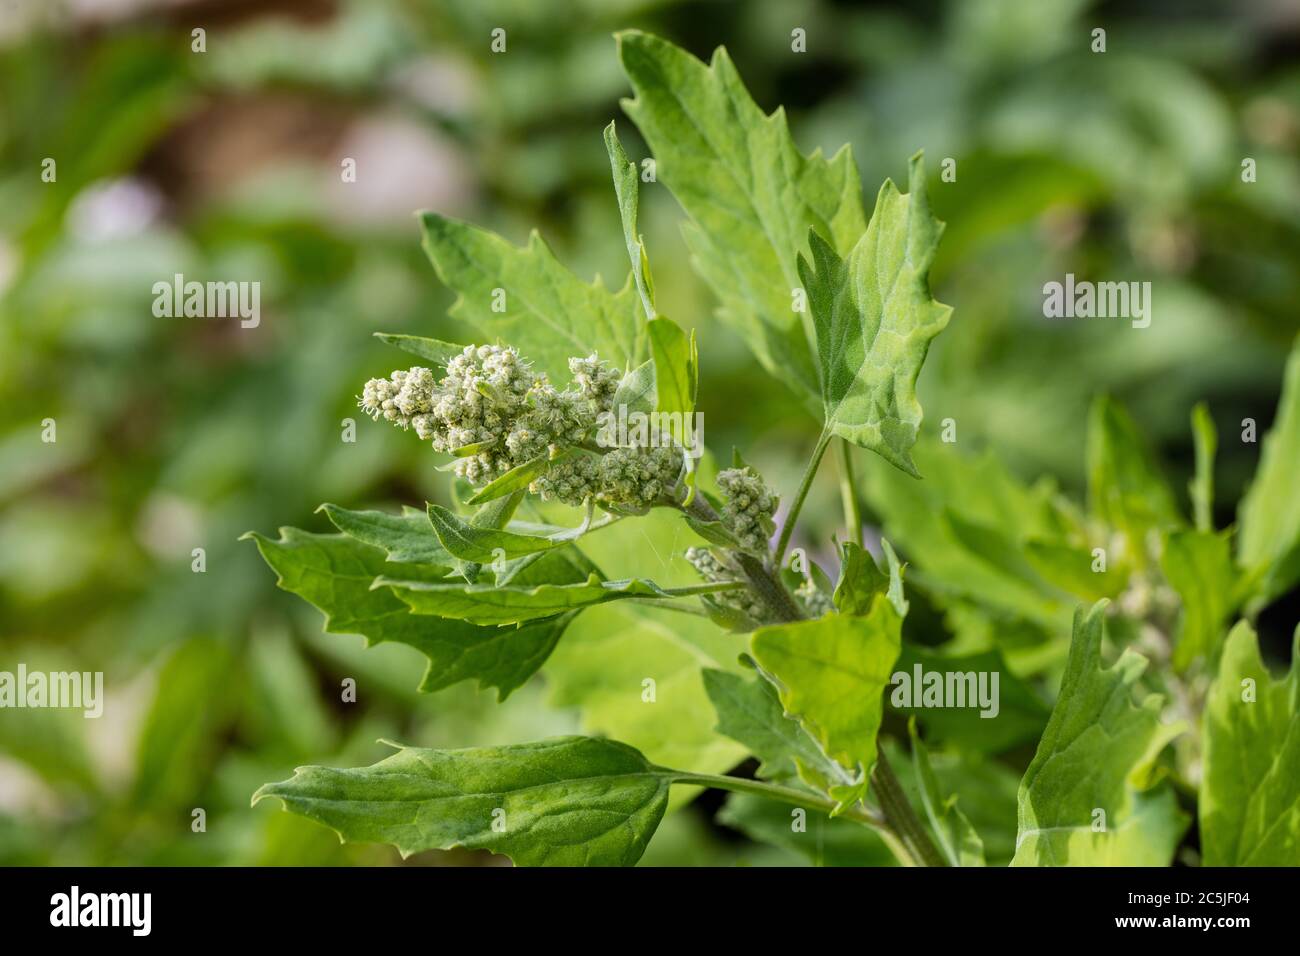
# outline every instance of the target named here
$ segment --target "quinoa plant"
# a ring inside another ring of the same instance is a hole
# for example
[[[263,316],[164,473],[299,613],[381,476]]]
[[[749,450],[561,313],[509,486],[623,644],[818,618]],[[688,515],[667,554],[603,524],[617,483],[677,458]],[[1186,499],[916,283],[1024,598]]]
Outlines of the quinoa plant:
[[[618,292],[568,273],[536,234],[521,248],[467,224],[426,212],[424,245],[441,279],[460,295],[452,313],[481,333],[481,345],[383,335],[420,362],[362,385],[360,408],[430,444],[451,477],[453,509],[433,504],[395,514],[322,505],[337,534],[282,529],[278,539],[252,535],[283,586],[324,611],[329,631],[409,644],[430,658],[420,689],[431,692],[468,679],[508,697],[594,618],[605,640],[665,641],[654,655],[604,660],[585,675],[588,735],[457,751],[404,747],[367,769],[306,768],[257,792],[335,829],[343,839],[391,843],[404,853],[457,846],[495,850],[521,865],[633,865],[641,856],[680,787],[731,790],[725,820],[757,838],[810,853],[809,814],[843,861],[932,865],[1043,864],[1295,863],[1300,860],[1300,678],[1273,679],[1262,664],[1250,618],[1300,578],[1300,358],[1292,357],[1283,405],[1234,537],[1212,527],[1214,428],[1203,407],[1194,418],[1199,460],[1189,524],[1122,409],[1101,398],[1090,425],[1090,504],[1080,509],[1049,485],[1021,486],[991,459],[973,460],[923,434],[915,384],[931,342],[950,319],[927,285],[943,225],[931,215],[921,155],[910,160],[907,194],[885,181],[869,218],[848,147],[829,158],[797,151],[780,110],[767,116],[751,100],[724,49],[707,66],[665,41],[636,32],[619,35],[619,55],[637,96],[624,106],[655,154],[654,178],[628,159],[611,124],[604,132],[631,270]],[[775,488],[737,453],[720,470],[692,430],[699,380],[696,338],[659,312],[647,252],[637,228],[639,187],[650,180],[666,184],[684,207],[693,262],[720,302],[722,320],[819,421],[798,487]],[[832,544],[837,567],[825,570],[791,543],[814,478],[834,444],[848,537]],[[888,540],[867,551],[863,506],[873,507],[948,635],[942,644],[913,641],[902,564]],[[613,578],[596,561],[602,537],[632,563],[663,520],[673,522],[674,562]],[[974,675],[993,678],[983,713],[948,698]],[[1012,809],[984,797],[1004,784],[1011,770]],[[749,756],[760,761],[753,776],[727,773]]]

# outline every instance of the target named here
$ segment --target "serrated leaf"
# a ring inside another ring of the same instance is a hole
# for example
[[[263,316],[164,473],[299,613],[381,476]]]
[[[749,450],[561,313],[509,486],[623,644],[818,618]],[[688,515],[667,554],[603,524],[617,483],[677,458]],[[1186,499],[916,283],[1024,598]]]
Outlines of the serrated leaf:
[[[488,584],[461,584],[407,580],[387,575],[375,579],[375,588],[388,588],[417,615],[434,615],[484,625],[504,625],[521,623],[616,600],[632,598],[662,598],[671,596],[652,583],[638,579],[604,581],[593,573],[585,582],[570,584],[545,584],[529,587],[525,586]]]
[[[940,784],[931,765],[928,752],[917,733],[915,719],[908,723],[914,770],[923,808],[939,849],[950,866],[985,866],[983,842],[959,808],[955,797],[942,795]]]
[[[1232,561],[1229,534],[1183,529],[1166,533],[1161,559],[1161,568],[1170,586],[1179,594],[1182,606],[1173,658],[1176,668],[1185,669],[1196,657],[1214,659],[1226,629],[1226,623],[1234,608],[1237,577]]]
[[[1300,627],[1293,638],[1291,670],[1281,681],[1272,677],[1261,660],[1256,635],[1247,621],[1235,625],[1225,644],[1217,678],[1211,688],[1204,713],[1204,772],[1200,790],[1199,813],[1203,863],[1207,866],[1300,866]]]
[[[764,674],[775,681],[785,712],[798,719],[824,752],[858,782],[860,799],[877,757],[876,738],[883,715],[883,692],[888,683],[901,646],[901,619],[886,595],[878,593],[866,616],[828,615],[819,619],[762,627],[750,637],[750,653]]]
[[[441,280],[460,295],[449,314],[468,323],[485,335],[511,344],[558,383],[569,379],[568,358],[594,354],[624,370],[636,367],[646,358],[646,335],[636,293],[630,279],[618,293],[611,293],[598,281],[587,285],[561,265],[538,233],[533,232],[526,247],[517,247],[491,232],[430,212],[422,214],[424,246]]]
[[[261,787],[252,802],[277,796],[290,811],[327,825],[349,841],[391,843],[405,856],[424,850],[465,847],[503,853],[520,866],[631,866],[640,858],[666,810],[673,773],[652,765],[635,749],[614,741],[582,737],[564,737],[532,743],[463,750],[439,750],[405,747],[371,767],[347,770],[312,767],[299,768],[291,779]]]
[[[647,361],[628,372],[620,381],[611,402],[612,413],[616,420],[624,415],[640,414],[649,415],[655,411],[656,399],[656,371],[653,361]]]
[[[785,714],[776,690],[770,682],[715,669],[704,669],[704,686],[717,715],[717,731],[745,746],[761,763],[757,775],[771,780],[789,780],[798,777],[798,763],[825,780],[838,781],[842,776],[800,724]]]
[[[1188,822],[1167,786],[1150,787],[1148,770],[1160,750],[1184,728],[1160,724],[1161,697],[1149,694],[1139,706],[1132,703],[1133,690],[1146,667],[1147,660],[1128,648],[1112,667],[1102,667],[1101,650],[1106,602],[1099,602],[1085,615],[1081,608],[1075,615],[1074,635],[1057,702],[1019,789],[1017,850],[1011,865],[1168,866]]]
[[[1146,564],[1147,536],[1152,531],[1184,525],[1168,485],[1136,425],[1126,411],[1113,400],[1100,395],[1094,402],[1090,413],[1087,443],[1089,505],[1093,515],[1127,537],[1127,555],[1140,567]]]
[[[667,185],[692,220],[685,233],[697,269],[722,302],[722,318],[739,332],[770,374],[790,383],[799,396],[813,401],[818,393],[816,368],[800,314],[794,311],[793,294],[800,284],[795,261],[813,228],[844,255],[866,230],[858,172],[847,146],[828,161],[818,151],[806,157],[794,146],[782,109],[766,117],[749,95],[725,49],[718,48],[709,66],[665,40],[630,30],[617,35],[621,63],[637,97],[622,104],[655,154],[657,179]]]
[[[1075,547],[1083,529],[1067,522],[1056,506],[1056,489],[1043,480],[1030,487],[1013,477],[1001,461],[990,453],[970,457],[941,442],[922,438],[912,453],[926,480],[918,482],[876,457],[865,458],[858,482],[859,491],[883,519],[885,535],[908,556],[912,574],[923,580],[929,593],[948,609],[970,602],[1005,629],[1006,620],[1023,620],[1047,634],[1068,633],[1074,602],[1065,598],[1060,591],[1017,575],[990,558],[988,547],[979,543],[985,528],[1019,547],[1029,540]],[[961,538],[951,519],[956,514],[971,533]]]
[[[405,507],[400,515],[377,511],[355,511],[327,503],[318,507],[340,531],[362,542],[385,550],[390,561],[435,565],[450,569],[454,563],[453,558],[439,542],[426,514],[418,509]]]
[[[923,417],[914,387],[932,339],[947,325],[952,309],[935,301],[928,290],[928,274],[944,226],[931,215],[925,190],[923,161],[918,153],[910,163],[908,195],[901,195],[890,179],[883,184],[867,231],[843,259],[824,238],[813,232],[808,235],[812,261],[799,257],[798,266],[815,328],[819,378],[825,430],[881,455],[906,473],[919,477],[910,453]]]
[[[496,687],[502,700],[532,675],[549,656],[572,617],[564,615],[521,628],[478,627],[461,621],[413,615],[405,604],[386,589],[371,588],[377,576],[390,572],[431,581],[442,581],[446,569],[424,565],[396,563],[386,559],[383,552],[346,535],[319,535],[284,527],[278,540],[251,533],[263,557],[279,577],[278,586],[303,598],[326,614],[325,631],[334,634],[358,634],[365,638],[368,646],[387,641],[405,644],[423,653],[430,661],[419,687],[430,693],[467,679],[477,679],[480,687]]]
[[[463,353],[466,346],[425,337],[403,334],[377,332],[373,335],[386,343],[432,362],[439,367],[444,367],[453,358]]]
[[[1300,340],[1296,341],[1288,360],[1282,392],[1274,424],[1263,440],[1258,470],[1240,505],[1238,516],[1240,531],[1238,543],[1238,561],[1258,582],[1254,596],[1262,605],[1300,582],[1300,494],[1296,491],[1300,470]]]

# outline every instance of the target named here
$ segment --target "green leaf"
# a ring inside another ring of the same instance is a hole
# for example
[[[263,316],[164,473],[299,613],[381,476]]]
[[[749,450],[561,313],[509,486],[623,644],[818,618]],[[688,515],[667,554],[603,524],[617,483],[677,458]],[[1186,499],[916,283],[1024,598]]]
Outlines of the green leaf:
[[[1099,602],[1085,615],[1081,608],[1075,615],[1074,635],[1057,702],[1019,790],[1017,851],[1012,865],[1168,866],[1188,822],[1167,786],[1150,787],[1150,766],[1161,749],[1184,728],[1160,724],[1161,697],[1148,695],[1139,707],[1132,702],[1132,692],[1146,667],[1146,659],[1127,648],[1113,667],[1102,667],[1101,652],[1106,602]]]
[[[1114,400],[1100,395],[1094,402],[1090,413],[1087,444],[1089,501],[1092,514],[1127,537],[1127,556],[1140,566],[1145,566],[1149,531],[1184,525],[1172,494],[1155,461],[1131,417]]]
[[[739,549],[740,543],[733,533],[719,520],[705,521],[686,513],[685,520],[690,529],[710,543],[724,548]]]
[[[319,507],[340,531],[362,542],[385,550],[390,561],[435,565],[450,569],[453,564],[453,558],[440,543],[424,511],[404,505],[402,514],[397,515],[376,511],[353,511],[327,502]]]
[[[193,638],[179,645],[168,657],[158,675],[157,690],[146,714],[138,742],[136,772],[130,800],[137,809],[151,809],[174,813],[197,799],[219,747],[219,735],[231,711],[232,654],[225,645],[207,638]]]
[[[887,563],[888,573],[880,570],[871,554],[854,542],[846,542],[841,545],[841,566],[840,577],[835,587],[833,601],[841,614],[864,615],[869,613],[877,595],[886,594],[899,616],[904,618],[909,606],[903,595],[901,574],[902,569],[896,554],[888,542],[882,539],[881,544]]]
[[[603,581],[594,572],[585,582],[569,584],[543,584],[535,586],[502,586],[495,584],[464,584],[410,580],[388,575],[379,577],[374,582],[376,588],[388,588],[417,615],[434,615],[485,625],[503,625],[520,623],[620,599],[635,598],[663,598],[671,596],[653,583],[638,579]]]
[[[1028,487],[1012,476],[1003,463],[990,453],[970,457],[937,440],[921,439],[914,450],[915,460],[927,479],[918,482],[872,455],[863,460],[857,488],[883,520],[885,535],[908,555],[912,574],[924,582],[930,594],[948,609],[965,600],[975,604],[994,621],[1026,620],[1046,634],[1068,633],[1074,601],[1066,599],[1058,587],[1047,587],[1040,573],[1031,581],[990,559],[987,546],[978,545],[984,529],[1022,547],[1033,541],[1081,547],[1082,528],[1073,526],[1056,506],[1057,490],[1045,480]],[[956,515],[975,532],[960,537],[951,516]]]
[[[910,455],[923,415],[914,387],[932,339],[947,325],[952,309],[935,301],[928,290],[928,273],[944,226],[931,215],[925,191],[923,162],[919,153],[911,160],[909,194],[903,196],[889,179],[882,185],[869,226],[852,250],[842,259],[822,236],[810,232],[811,263],[800,256],[798,267],[813,318],[825,429],[876,453],[907,473],[919,477]]]
[[[390,843],[405,857],[422,850],[464,847],[502,853],[521,866],[631,866],[640,858],[666,810],[673,773],[650,764],[636,749],[614,741],[581,737],[563,737],[532,743],[463,750],[439,750],[405,747],[371,767],[348,770],[300,767],[289,780],[264,786],[253,796],[253,804],[266,797],[279,797],[287,810],[330,826],[346,841]]]
[[[812,401],[818,395],[817,374],[800,314],[794,311],[793,295],[800,283],[795,260],[812,228],[845,254],[866,229],[858,172],[847,146],[828,162],[818,151],[806,157],[794,146],[782,109],[766,117],[751,99],[725,49],[718,48],[709,66],[665,40],[630,30],[617,35],[621,62],[637,97],[622,104],[655,154],[657,179],[667,185],[692,220],[684,232],[698,270],[722,303],[722,318],[738,331],[770,374],[792,384],[797,394]]]
[[[909,734],[911,739],[913,766],[923,807],[938,846],[950,866],[985,866],[983,842],[957,805],[956,796],[942,796],[940,784],[931,765],[928,752],[917,733],[915,718],[909,724]]]
[[[897,860],[878,835],[871,829],[844,818],[830,818],[815,808],[805,808],[805,828],[796,830],[792,824],[798,809],[756,795],[732,793],[717,817],[718,822],[738,830],[757,842],[789,850],[804,857],[815,866],[836,867],[897,866]]]
[[[617,137],[615,122],[611,121],[604,131],[604,139],[609,157],[624,235],[631,263],[633,280],[639,293],[647,320],[653,320],[656,316],[653,287],[648,259],[643,240],[638,231],[639,179],[636,165],[629,160]]]
[[[669,318],[659,317],[648,323],[651,352],[654,363],[658,411],[685,417],[694,413],[698,388],[698,353],[694,331],[689,336]],[[684,435],[674,435],[674,439],[685,447],[687,443]]]
[[[572,617],[565,615],[520,628],[477,627],[465,622],[413,615],[407,606],[388,590],[371,588],[378,575],[391,572],[432,582],[443,580],[445,569],[419,564],[402,564],[386,560],[383,552],[345,535],[319,535],[283,527],[278,541],[250,532],[264,558],[279,577],[278,585],[314,605],[326,615],[325,631],[334,634],[360,634],[369,646],[388,641],[410,645],[430,659],[419,688],[431,693],[467,679],[477,679],[480,687],[497,687],[501,700],[526,681],[549,656]]]
[[[1263,440],[1259,468],[1239,507],[1238,562],[1258,580],[1255,596],[1262,605],[1300,582],[1300,495],[1297,491],[1297,477],[1300,473],[1300,342],[1299,338],[1288,359],[1282,393],[1274,424]]]
[[[466,346],[425,337],[402,334],[376,332],[375,336],[388,344],[435,363],[436,367],[444,367],[453,358],[463,353]]]
[[[907,685],[901,679],[891,680],[890,703],[895,710],[919,718],[928,735],[970,753],[996,754],[1039,739],[1050,715],[1050,710],[1033,688],[1010,671],[998,650],[962,655],[947,655],[909,643],[903,646],[894,673],[907,675]],[[924,703],[925,677],[928,673],[940,675],[944,687],[952,686],[966,697],[960,707],[953,701],[942,700],[949,706],[915,706]],[[979,701],[979,677],[985,674],[985,686],[992,700],[989,707],[982,706]],[[974,675],[974,686],[966,675]],[[992,683],[995,674],[997,681],[996,689]],[[982,716],[987,710],[992,716]]]
[[[431,524],[437,539],[448,553],[464,561],[488,564],[499,558],[508,559],[546,550],[571,542],[572,538],[563,539],[530,535],[488,527],[477,527],[441,506],[429,504],[426,519]]]
[[[1300,866],[1300,712],[1300,627],[1293,640],[1291,669],[1285,680],[1272,679],[1261,659],[1256,636],[1249,623],[1242,621],[1234,627],[1225,644],[1218,675],[1210,691],[1204,715],[1204,769],[1199,802],[1200,832],[1204,866]]]
[[[1232,560],[1228,534],[1183,529],[1166,533],[1160,565],[1167,581],[1179,594],[1182,606],[1173,661],[1177,668],[1184,669],[1197,657],[1213,660],[1226,629],[1226,621],[1235,608],[1234,598],[1237,576]]]
[[[599,734],[627,742],[658,764],[703,773],[720,773],[729,770],[745,757],[744,747],[714,731],[716,717],[700,675],[703,667],[746,673],[737,659],[742,644],[706,619],[622,600],[584,610],[568,632],[544,671],[552,706],[578,711],[584,733]],[[664,586],[697,582],[696,572],[680,557],[690,534],[673,512],[660,508],[641,519],[621,522],[583,541],[583,551],[613,575],[650,574]],[[691,791],[682,787],[673,801],[687,798]],[[549,557],[573,553],[568,548],[546,553]]]
[[[511,469],[476,491],[468,500],[468,504],[475,505],[493,501],[516,492],[524,492],[535,479],[546,473],[552,464],[567,456],[572,450],[567,450],[554,457],[543,454]]]
[[[427,211],[423,216],[424,247],[442,281],[460,295],[449,314],[472,325],[483,334],[510,343],[557,383],[569,379],[568,358],[593,353],[625,370],[638,366],[646,357],[646,335],[634,287],[630,279],[618,293],[611,293],[598,281],[587,285],[563,267],[536,231],[532,233],[526,247],[516,247],[495,234]]]
[[[786,715],[773,684],[763,679],[748,679],[740,675],[715,669],[705,669],[703,675],[705,688],[717,714],[717,731],[742,744],[762,762],[757,775],[771,780],[789,780],[798,776],[801,764],[805,773],[828,781],[839,781],[841,776],[801,725]]]
[[[1217,432],[1207,406],[1202,402],[1193,407],[1192,424],[1195,446],[1195,476],[1188,486],[1193,505],[1196,528],[1200,531],[1209,532],[1214,530],[1213,519],[1214,485],[1214,464],[1217,447]]]
[[[878,594],[866,616],[830,615],[814,620],[763,627],[750,636],[751,655],[767,677],[775,680],[785,712],[798,719],[829,757],[841,766],[857,782],[858,792],[841,798],[847,804],[861,798],[876,760],[876,739],[883,713],[883,691],[888,684],[901,644],[901,618],[885,594]]]
[[[626,409],[626,414],[638,413],[648,415],[655,411],[656,403],[656,370],[653,361],[647,361],[628,372],[620,381],[611,402],[612,413],[616,420]]]

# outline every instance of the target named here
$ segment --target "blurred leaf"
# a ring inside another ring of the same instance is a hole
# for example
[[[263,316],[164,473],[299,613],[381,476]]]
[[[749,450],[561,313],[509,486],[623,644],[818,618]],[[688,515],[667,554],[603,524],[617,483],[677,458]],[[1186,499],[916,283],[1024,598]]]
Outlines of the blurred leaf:
[[[925,813],[940,850],[950,866],[985,866],[983,842],[957,806],[957,799],[952,796],[943,797],[927,752],[916,731],[914,718],[909,724],[914,770]]]
[[[1186,728],[1160,724],[1161,697],[1150,695],[1137,707],[1131,701],[1132,691],[1146,667],[1146,660],[1129,648],[1111,668],[1104,668],[1100,658],[1106,605],[1103,601],[1086,613],[1077,611],[1069,661],[1050,720],[1020,786],[1017,849],[1011,865],[1082,866],[1168,866],[1188,822],[1167,786],[1152,788],[1147,778],[1151,763],[1170,739]]]
[[[1227,640],[1216,681],[1211,689],[1204,714],[1204,775],[1201,783],[1199,812],[1203,863],[1207,866],[1300,866],[1300,805],[1296,785],[1300,775],[1300,627],[1296,630],[1291,671],[1284,680],[1272,679],[1261,660],[1255,632],[1245,620],[1234,627]]]
[[[1227,619],[1234,609],[1237,576],[1232,561],[1229,534],[1184,529],[1166,534],[1161,561],[1161,568],[1170,586],[1178,592],[1182,606],[1173,661],[1176,668],[1183,669],[1200,656],[1213,662],[1224,634]]]
[[[1093,514],[1116,530],[1126,535],[1128,554],[1140,566],[1146,563],[1147,537],[1149,532],[1171,526],[1181,526],[1183,522],[1168,486],[1131,417],[1113,400],[1103,396],[1095,401],[1090,414],[1088,438],[1089,503]]]
[[[887,691],[895,710],[918,718],[930,736],[967,752],[997,754],[1039,738],[1050,716],[1050,709],[1032,687],[1011,673],[999,651],[957,656],[950,656],[905,642],[895,668],[895,673],[906,673],[911,682],[912,704],[893,704],[893,692]],[[940,674],[945,687],[951,686],[949,676],[972,690],[961,707],[949,699],[944,707],[918,707],[923,689],[922,675]],[[992,697],[997,712],[985,718],[978,699],[978,678],[983,675],[990,681],[996,675],[998,683]],[[971,686],[961,675],[974,674],[977,683]]]
[[[1239,507],[1240,536],[1238,543],[1238,562],[1249,571],[1264,577],[1255,590],[1258,600],[1265,602],[1287,590],[1300,580],[1300,493],[1296,492],[1300,473],[1300,344],[1298,340],[1288,359],[1286,375],[1274,425],[1263,441],[1257,473]]]
[[[790,850],[809,860],[813,865],[834,867],[889,866],[897,865],[894,856],[875,832],[861,824],[841,818],[830,818],[822,811],[805,808],[806,820],[804,829],[796,830],[792,824],[799,809],[759,797],[743,794],[730,794],[717,817],[718,822],[738,830],[758,842]]]
[[[231,698],[229,686],[232,679],[232,661],[230,651],[217,641],[197,637],[177,647],[159,671],[156,692],[140,734],[132,805],[172,812],[195,798],[217,748],[216,732],[223,725],[236,701]]]

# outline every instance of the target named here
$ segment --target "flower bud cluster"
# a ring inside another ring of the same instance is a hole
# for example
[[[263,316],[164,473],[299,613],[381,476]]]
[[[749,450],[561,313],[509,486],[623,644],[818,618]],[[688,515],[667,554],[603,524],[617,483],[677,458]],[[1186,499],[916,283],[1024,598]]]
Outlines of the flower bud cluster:
[[[577,454],[557,463],[532,483],[529,489],[546,500],[555,500],[577,506],[592,497],[600,504],[637,511],[653,506],[676,486],[683,465],[682,450],[671,447],[619,447],[602,454]]]
[[[724,470],[718,474],[717,481],[719,488],[727,498],[721,513],[722,524],[738,538],[742,550],[757,554],[766,554],[775,527],[772,517],[779,501],[754,470],[747,466]]]
[[[452,470],[477,487],[524,463],[583,445],[596,430],[599,417],[610,410],[623,372],[593,355],[568,360],[573,382],[563,390],[555,389],[544,374],[534,373],[513,347],[469,346],[447,363],[445,376],[440,381],[430,369],[418,367],[393,372],[389,378],[367,381],[358,404],[375,419],[383,418],[403,428],[411,428],[438,451],[458,456]],[[676,486],[683,463],[681,449],[668,447],[615,448],[601,455],[576,454],[556,463],[530,487],[545,498],[579,506],[593,497],[599,503],[638,509],[653,505]]]
[[[739,575],[724,565],[709,548],[689,547],[685,553],[685,557],[705,581],[713,583],[743,580]],[[746,589],[721,592],[711,595],[712,599],[720,604],[742,613],[756,622],[763,621],[765,614],[763,602],[751,591]]]
[[[794,595],[802,605],[810,618],[819,618],[835,610],[834,604],[831,598],[818,588],[811,579],[806,579],[801,585],[794,590]]]

